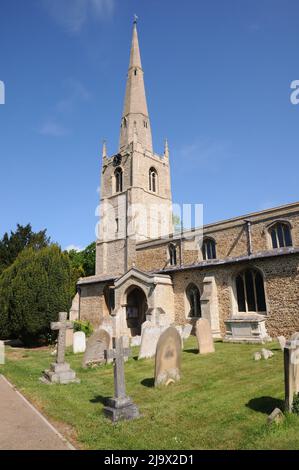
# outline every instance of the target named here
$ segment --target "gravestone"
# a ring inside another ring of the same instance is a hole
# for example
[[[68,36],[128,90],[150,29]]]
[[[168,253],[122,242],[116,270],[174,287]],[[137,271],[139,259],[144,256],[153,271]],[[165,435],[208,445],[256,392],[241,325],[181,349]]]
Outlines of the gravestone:
[[[73,345],[73,341],[74,333],[73,329],[67,329],[66,334],[66,347],[72,347]]]
[[[78,331],[74,333],[73,338],[73,353],[75,354],[84,353],[86,349],[86,336],[84,332],[82,331]]]
[[[140,346],[141,344],[141,336],[135,336],[131,338],[131,345],[132,347],[136,346]]]
[[[185,340],[189,338],[191,334],[193,326],[191,324],[187,324],[183,326],[182,337],[183,340]]]
[[[280,345],[282,351],[284,351],[285,346],[286,342],[286,338],[283,336],[278,336],[277,339]]]
[[[85,368],[89,366],[96,365],[105,364],[107,361],[105,355],[105,351],[109,349],[111,339],[109,333],[103,329],[99,329],[91,335],[87,342],[86,350],[84,356],[82,366]]]
[[[196,323],[196,334],[198,342],[199,352],[201,354],[214,353],[215,349],[212,335],[211,328],[209,321],[206,319],[200,318]]]
[[[126,394],[125,386],[124,363],[124,358],[129,356],[131,353],[130,348],[123,348],[123,337],[113,338],[113,349],[105,352],[106,359],[112,359],[114,363],[114,397],[107,400],[107,404],[104,408],[104,415],[114,422],[121,420],[128,420],[138,418],[139,414],[138,408]]]
[[[254,360],[257,361],[261,360],[262,356],[263,355],[259,352],[255,352],[253,356]]]
[[[51,384],[55,383],[58,384],[67,384],[73,382],[80,382],[80,380],[76,378],[76,373],[71,369],[69,364],[65,362],[65,353],[66,331],[68,329],[73,329],[73,322],[67,320],[67,313],[61,312],[59,315],[59,322],[51,322],[51,329],[54,331],[59,330],[57,345],[57,353],[56,362],[52,363],[49,370],[44,371],[43,376],[40,380],[44,383]]]
[[[155,356],[156,348],[159,338],[161,334],[165,329],[165,327],[147,325],[142,329],[141,342],[140,349],[138,359],[147,358],[151,358]]]
[[[99,328],[100,329],[106,330],[109,334],[111,338],[114,336],[113,333],[113,319],[110,317],[104,317],[101,322]]]
[[[164,385],[168,385],[180,380],[181,368],[181,336],[175,327],[168,327],[161,335],[158,341],[155,360],[155,386]]]
[[[272,357],[274,356],[272,355],[274,355],[272,351],[264,348],[261,350],[261,354],[264,359],[267,360]]]
[[[296,338],[287,341],[284,349],[284,366],[285,388],[285,409],[290,412],[292,411],[292,407],[293,403],[294,395],[299,393],[299,333],[298,336],[292,335],[292,338]]]

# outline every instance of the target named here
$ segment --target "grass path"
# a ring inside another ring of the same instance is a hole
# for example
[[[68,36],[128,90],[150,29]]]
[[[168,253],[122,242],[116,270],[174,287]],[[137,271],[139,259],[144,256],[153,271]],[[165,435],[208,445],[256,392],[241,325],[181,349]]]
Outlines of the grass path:
[[[138,349],[133,348],[133,356],[126,364],[126,377],[127,391],[139,408],[142,415],[142,419],[113,425],[102,416],[104,398],[110,396],[113,391],[112,365],[86,370],[81,367],[82,356],[67,353],[67,360],[76,371],[82,383],[65,386],[47,386],[39,383],[38,378],[53,359],[47,349],[40,350],[8,349],[6,365],[0,367],[0,371],[32,402],[55,423],[62,423],[67,439],[78,441],[80,448],[91,449],[276,449],[299,449],[299,417],[289,414],[282,424],[269,427],[266,423],[268,414],[276,407],[282,407],[284,395],[283,356],[278,344],[273,343],[268,346],[275,353],[273,358],[256,362],[251,357],[260,347],[256,345],[243,345],[216,342],[216,353],[205,356],[195,355],[196,339],[192,336],[185,344],[182,361],[182,381],[165,389],[153,389],[154,360],[136,360]]]

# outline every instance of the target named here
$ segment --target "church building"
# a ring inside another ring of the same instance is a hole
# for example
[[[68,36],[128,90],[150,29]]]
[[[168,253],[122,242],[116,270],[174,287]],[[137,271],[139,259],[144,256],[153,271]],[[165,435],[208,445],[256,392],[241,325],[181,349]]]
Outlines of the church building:
[[[299,329],[299,202],[248,214],[206,225],[199,229],[177,232],[173,230],[171,178],[171,155],[166,141],[163,155],[156,154],[153,149],[151,127],[147,104],[137,30],[136,19],[134,25],[123,113],[121,120],[118,154],[108,156],[105,142],[103,148],[101,173],[100,226],[96,247],[96,275],[78,280],[78,315],[81,320],[89,320],[96,328],[105,320],[116,318],[118,333],[133,336],[140,335],[143,322],[147,320],[154,323],[183,325],[187,323],[195,323],[199,317],[209,319],[214,337],[227,341],[263,342],[280,335],[289,336]]]

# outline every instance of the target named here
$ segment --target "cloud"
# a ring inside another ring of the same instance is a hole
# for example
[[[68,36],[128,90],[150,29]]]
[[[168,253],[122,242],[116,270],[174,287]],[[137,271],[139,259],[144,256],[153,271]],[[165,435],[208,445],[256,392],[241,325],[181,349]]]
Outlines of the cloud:
[[[224,162],[231,158],[230,146],[228,142],[221,141],[223,142],[212,141],[208,139],[200,138],[194,142],[190,144],[184,145],[180,150],[179,148],[179,153],[184,161],[189,166],[193,167],[209,169],[213,171],[222,166]]]
[[[91,19],[96,20],[104,20],[111,17],[114,11],[115,0],[42,0],[44,8],[54,20],[58,24],[67,32],[73,34],[79,33],[87,22]]]
[[[65,97],[57,102],[53,109],[49,112],[49,117],[39,130],[39,134],[50,137],[63,137],[70,134],[70,130],[66,129],[60,122],[62,117],[67,119],[74,114],[76,108],[80,102],[85,102],[89,100],[91,95],[82,83],[76,79],[72,78],[68,78],[63,83],[65,90]]]
[[[62,137],[68,135],[70,132],[65,128],[57,122],[53,121],[54,120],[49,120],[44,123],[39,130],[39,134],[44,135],[42,136],[58,137]]]
[[[71,244],[69,245],[65,248],[65,251],[69,251],[68,252],[73,250],[77,252],[83,251],[84,247],[83,249],[82,247]]]
[[[66,97],[57,102],[55,107],[56,111],[64,113],[69,113],[73,111],[75,106],[78,102],[87,101],[89,100],[91,95],[82,83],[77,80],[73,78],[69,78],[64,81],[64,86],[67,90]]]

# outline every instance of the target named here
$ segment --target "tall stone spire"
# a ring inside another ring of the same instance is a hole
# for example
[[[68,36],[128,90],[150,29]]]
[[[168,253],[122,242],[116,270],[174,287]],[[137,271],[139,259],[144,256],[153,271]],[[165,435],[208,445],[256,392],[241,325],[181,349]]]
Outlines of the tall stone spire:
[[[124,150],[134,139],[134,133],[137,134],[138,141],[144,148],[146,150],[153,152],[151,129],[147,106],[142,65],[141,61],[138,37],[137,28],[137,19],[135,15],[133,30],[133,35],[131,48],[129,68],[127,78],[125,99],[121,125],[119,151]]]

